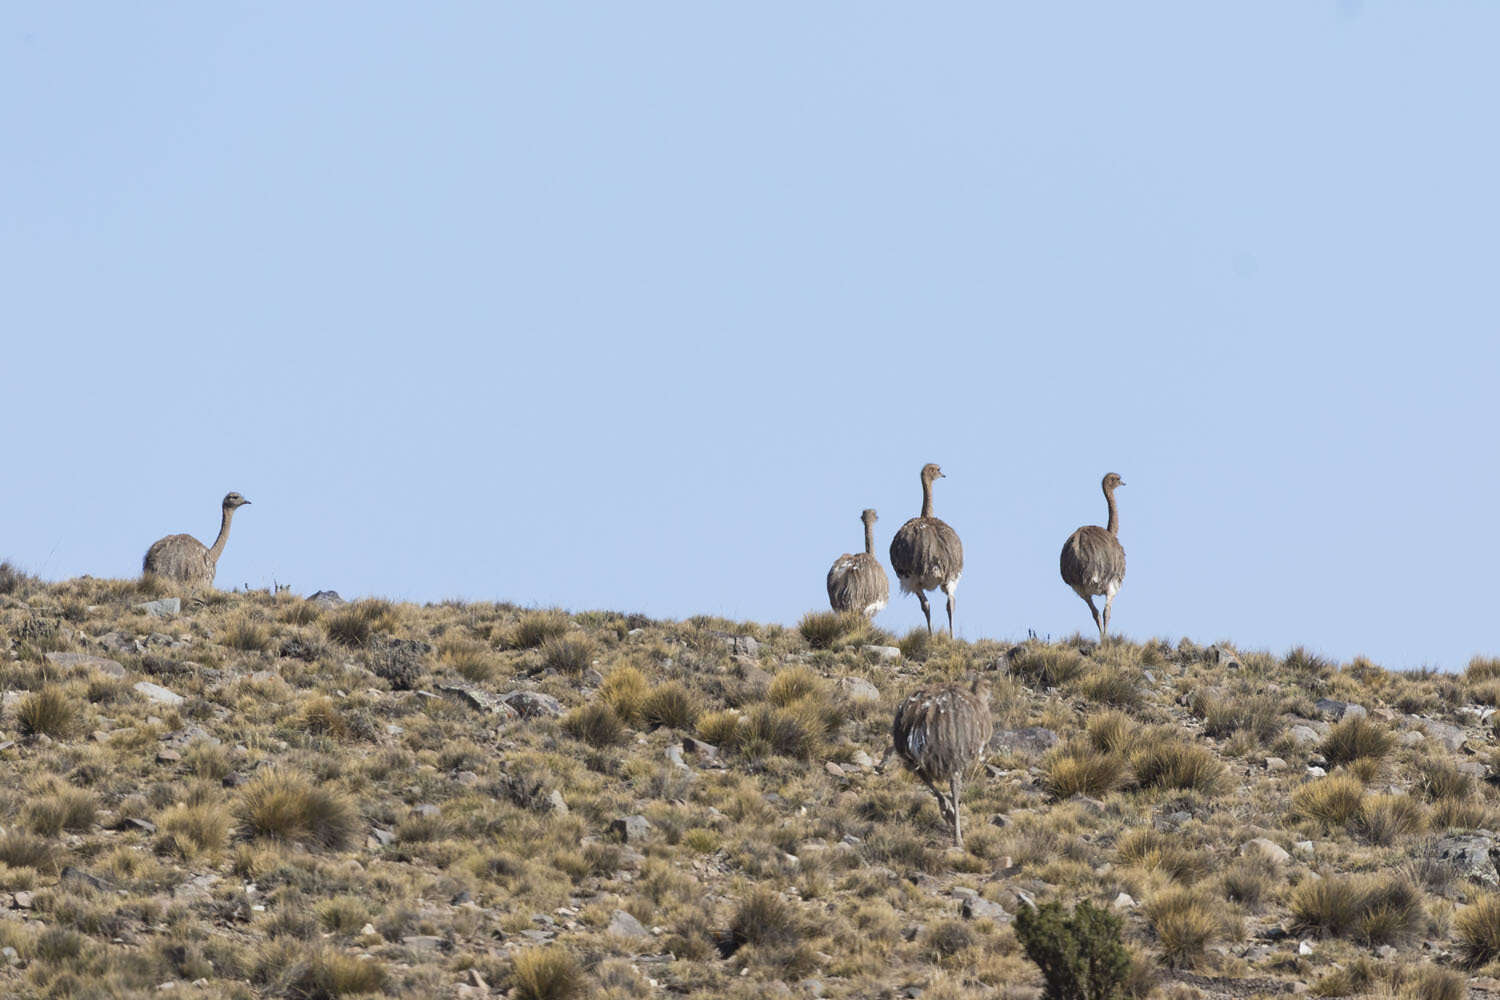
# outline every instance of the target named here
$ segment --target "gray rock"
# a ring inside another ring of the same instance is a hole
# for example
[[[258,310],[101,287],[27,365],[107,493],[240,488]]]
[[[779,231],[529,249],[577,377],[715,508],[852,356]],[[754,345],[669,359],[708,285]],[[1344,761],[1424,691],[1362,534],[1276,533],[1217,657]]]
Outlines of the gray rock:
[[[880,692],[873,683],[863,677],[848,676],[837,679],[836,688],[852,702],[878,702],[880,698]]]
[[[1496,846],[1493,838],[1480,834],[1458,834],[1441,837],[1433,847],[1433,857],[1461,877],[1492,887],[1500,886],[1500,875],[1494,861]]]
[[[645,839],[653,828],[651,823],[643,816],[637,814],[616,819],[609,825],[609,831],[623,842],[638,842]]]
[[[1411,747],[1420,745],[1426,742],[1427,738],[1425,734],[1418,730],[1408,730],[1401,735],[1398,742],[1405,747]]]
[[[153,702],[168,705],[177,705],[183,702],[183,697],[165,688],[150,682],[142,681],[133,685],[133,689]]]
[[[540,692],[521,690],[513,690],[501,696],[501,700],[512,708],[523,718],[555,717],[563,715],[562,705],[555,697]]]
[[[176,597],[171,597],[139,603],[133,606],[137,610],[144,611],[148,616],[158,618],[167,618],[179,614],[181,609],[181,599]]]
[[[759,655],[760,644],[754,637],[745,635],[724,636],[726,644],[732,653],[755,657]]]
[[[371,837],[377,842],[379,846],[388,846],[394,843],[396,839],[394,832],[376,827],[372,827],[371,832]]]
[[[1264,761],[1265,769],[1270,772],[1277,772],[1286,770],[1288,766],[1287,762],[1283,759],[1279,757],[1267,757]]]
[[[1460,727],[1450,724],[1432,720],[1422,719],[1421,724],[1427,736],[1442,743],[1449,750],[1458,750],[1463,744],[1465,740],[1465,734]]]
[[[343,605],[347,602],[334,590],[321,590],[307,597],[308,602],[314,603],[325,609],[332,609]]]
[[[1136,902],[1134,898],[1127,893],[1121,891],[1112,902],[1112,907],[1116,909],[1128,909],[1136,906]]]
[[[122,679],[127,675],[122,665],[115,660],[86,654],[65,652],[47,652],[45,658],[49,664],[64,669],[89,669],[113,678]]]
[[[431,818],[439,816],[442,813],[440,807],[434,804],[424,803],[413,807],[412,812],[415,814],[424,818]]]
[[[553,789],[547,797],[546,801],[552,812],[561,815],[567,815],[570,811],[560,791]]]
[[[1243,856],[1257,853],[1276,864],[1286,863],[1290,858],[1290,854],[1276,843],[1266,838],[1256,838],[1245,842],[1241,847],[1239,852]]]
[[[901,660],[901,652],[899,648],[894,646],[872,645],[865,645],[860,648],[869,660],[880,662],[895,662]]]
[[[1027,727],[1015,730],[1003,730],[995,733],[990,742],[991,749],[995,751],[1011,752],[1028,756],[1039,756],[1057,744],[1061,740],[1055,731],[1042,727]]]
[[[1242,663],[1233,651],[1224,647],[1213,645],[1206,651],[1209,661],[1215,665],[1224,667],[1228,669],[1239,669],[1243,667]]]
[[[1317,765],[1311,765],[1306,768],[1306,773],[1309,777],[1318,778],[1326,776],[1328,772],[1324,767]]]
[[[1000,904],[988,900],[976,895],[964,899],[960,909],[963,917],[970,920],[984,918],[1008,924],[1013,918]]]
[[[1361,706],[1329,698],[1322,698],[1315,703],[1315,707],[1325,716],[1337,721],[1347,717],[1364,717],[1368,715],[1367,711]]]
[[[446,950],[446,939],[432,935],[409,935],[403,937],[402,941],[405,946],[413,951],[426,952],[435,952]]]
[[[520,713],[514,708],[499,697],[472,685],[457,683],[437,684],[438,691],[454,700],[487,714],[498,714],[509,719],[517,718]]]
[[[666,757],[670,764],[677,768],[685,771],[690,769],[684,760],[681,746],[673,744],[667,747],[665,753]]]
[[[1289,731],[1290,737],[1296,745],[1301,746],[1313,745],[1320,742],[1320,736],[1312,727],[1304,725],[1295,725]]]
[[[636,918],[624,910],[615,910],[607,927],[607,932],[613,935],[630,938],[647,938],[651,936],[649,930]]]
[[[140,651],[140,644],[132,638],[128,637],[117,631],[113,631],[99,637],[98,641],[101,646],[110,651],[119,654],[131,654]]]
[[[123,830],[135,830],[149,834],[154,834],[158,831],[156,825],[152,822],[143,818],[133,817],[123,818],[117,825],[117,828]]]

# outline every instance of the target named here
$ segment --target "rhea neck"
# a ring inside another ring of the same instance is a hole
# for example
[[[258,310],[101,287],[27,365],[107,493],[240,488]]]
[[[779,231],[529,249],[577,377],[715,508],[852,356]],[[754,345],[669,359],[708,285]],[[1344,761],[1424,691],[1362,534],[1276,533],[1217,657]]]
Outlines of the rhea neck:
[[[222,511],[221,528],[215,541],[208,552],[210,561],[216,563],[224,548],[230,531],[230,525],[235,508],[231,506],[223,506]]]
[[[1108,514],[1107,531],[1113,535],[1118,535],[1119,519],[1116,500],[1114,494],[1113,488],[1106,486],[1103,491],[1106,497],[1108,508]]]
[[[865,554],[873,556],[875,553],[873,527],[873,521],[867,519],[864,523],[865,549]]]
[[[929,519],[933,517],[933,502],[932,493],[933,481],[930,477],[924,476],[922,480],[923,496],[923,501],[920,516],[925,519]]]

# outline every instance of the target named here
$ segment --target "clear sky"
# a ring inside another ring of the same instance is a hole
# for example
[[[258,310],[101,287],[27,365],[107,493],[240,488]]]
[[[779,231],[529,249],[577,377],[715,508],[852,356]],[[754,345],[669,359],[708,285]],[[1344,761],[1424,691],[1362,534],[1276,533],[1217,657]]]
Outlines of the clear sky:
[[[1344,661],[1361,652],[1387,667],[1461,667],[1473,653],[1500,654],[1495,598],[1500,254],[1499,7],[1486,3],[695,3],[12,3],[0,28],[0,362],[4,373],[0,556],[44,577],[133,575],[152,539],[183,530],[211,542],[224,492],[246,494],[217,583],[426,600],[454,597],[787,622],[826,605],[826,568],[861,542],[860,509],[878,508],[877,550],[919,506],[919,466],[942,463],[935,507],[965,541],[959,634],[1003,639],[1091,630],[1086,607],[1058,578],[1057,551],[1075,526],[1104,521],[1100,476],[1118,470],[1128,575],[1113,617],[1118,632],[1283,651],[1296,643]],[[877,622],[900,633],[922,621],[916,598],[897,595]]]

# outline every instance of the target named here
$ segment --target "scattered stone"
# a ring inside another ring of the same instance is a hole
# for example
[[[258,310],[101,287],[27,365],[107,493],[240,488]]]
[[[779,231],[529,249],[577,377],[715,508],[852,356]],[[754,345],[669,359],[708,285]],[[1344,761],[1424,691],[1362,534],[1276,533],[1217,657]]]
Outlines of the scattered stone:
[[[14,947],[6,946],[0,950],[0,956],[7,965],[17,965],[20,961],[20,957],[18,951]]]
[[[1328,772],[1324,767],[1316,765],[1309,765],[1306,770],[1306,774],[1310,777],[1316,778],[1326,776]]]
[[[551,811],[559,815],[567,815],[570,811],[560,791],[553,789],[547,797],[546,801],[549,806]]]
[[[859,767],[867,769],[875,767],[875,761],[862,749],[857,749],[851,756],[851,763]]]
[[[1463,745],[1465,738],[1463,730],[1457,726],[1442,722],[1423,719],[1421,724],[1427,736],[1440,742],[1451,751],[1456,751]]]
[[[220,880],[219,876],[211,873],[207,873],[192,878],[187,881],[176,886],[173,890],[174,899],[187,902],[206,902],[212,900],[212,889]]]
[[[1290,853],[1274,842],[1266,838],[1255,838],[1244,843],[1241,847],[1240,852],[1241,856],[1257,852],[1267,859],[1277,864],[1286,863],[1290,858]]]
[[[1306,725],[1296,725],[1290,729],[1289,734],[1294,743],[1299,746],[1306,746],[1319,743],[1321,738],[1316,730]]]
[[[1132,896],[1122,891],[1116,896],[1111,905],[1116,909],[1128,909],[1136,906],[1136,902]]]
[[[1224,647],[1213,645],[1206,651],[1210,662],[1217,666],[1221,666],[1227,669],[1241,669],[1244,665],[1233,651]]]
[[[135,609],[145,612],[148,616],[158,618],[167,618],[179,614],[181,609],[181,598],[173,597],[149,601],[134,605]]]
[[[394,832],[377,827],[372,827],[371,832],[372,838],[376,841],[379,846],[388,846],[394,843],[396,839]]]
[[[1264,763],[1265,769],[1269,772],[1279,772],[1287,769],[1288,763],[1283,759],[1279,757],[1266,757]]]
[[[872,645],[865,645],[861,647],[863,653],[870,659],[877,662],[894,662],[901,660],[901,652],[899,648],[894,646]]]
[[[177,751],[169,747],[164,747],[157,752],[156,757],[157,762],[166,764],[180,762],[183,756]]]
[[[1313,842],[1309,840],[1295,842],[1292,849],[1299,854],[1311,856],[1315,853],[1315,847]]]
[[[553,717],[561,716],[563,712],[562,704],[555,697],[540,692],[521,690],[513,690],[501,696],[501,700],[519,714],[522,718]]]
[[[625,843],[638,842],[646,838],[653,827],[651,823],[642,815],[638,814],[615,819],[609,826],[609,832]]]
[[[413,807],[412,812],[416,815],[425,818],[435,818],[441,815],[441,810],[439,806],[428,803],[423,803]]]
[[[682,770],[687,771],[691,770],[684,760],[681,746],[673,744],[667,747],[665,753],[670,764],[675,767]]]
[[[106,649],[117,654],[132,654],[140,651],[139,644],[134,639],[116,631],[112,631],[99,637],[98,643]]]
[[[12,897],[14,906],[21,909],[32,909],[34,905],[34,894],[30,891],[17,891]]]
[[[309,596],[306,600],[317,605],[326,610],[339,607],[347,603],[335,590],[321,590]]]
[[[833,761],[829,761],[825,763],[825,769],[826,773],[833,777],[842,778],[847,776],[843,768],[837,763]]]
[[[997,922],[1008,923],[1014,918],[1002,906],[976,895],[964,899],[960,909],[963,917],[968,920],[981,919],[989,919]]]
[[[995,733],[990,742],[990,748],[995,751],[1011,752],[1029,756],[1039,756],[1056,745],[1061,740],[1056,732],[1044,727],[1026,727],[1018,730],[1003,730]]]
[[[1329,698],[1321,698],[1314,703],[1319,712],[1335,721],[1341,720],[1347,717],[1365,717],[1369,714],[1362,706]]]
[[[719,757],[718,747],[693,737],[684,737],[682,744],[682,750],[703,762],[717,762]]]
[[[126,830],[136,830],[153,836],[157,831],[156,825],[152,822],[143,818],[133,817],[129,817],[121,820],[116,828]]]
[[[432,935],[409,935],[402,938],[402,942],[406,947],[418,952],[435,952],[445,950],[446,942],[444,938]]]
[[[66,652],[47,652],[45,658],[49,664],[63,669],[86,668],[117,679],[122,679],[127,675],[124,667],[115,660],[86,654]]]
[[[754,637],[746,635],[736,635],[720,634],[731,653],[757,657],[760,649],[760,644]]]
[[[1433,856],[1461,877],[1492,887],[1500,887],[1500,875],[1495,864],[1496,843],[1494,839],[1482,834],[1458,834],[1441,837],[1433,847]]]
[[[1410,730],[1403,733],[1399,739],[1400,744],[1405,747],[1411,747],[1420,745],[1426,741],[1426,737],[1424,733],[1418,730]]]
[[[159,685],[145,681],[141,681],[133,685],[133,689],[153,702],[168,705],[177,705],[183,702],[183,697]]]
[[[491,714],[497,714],[507,719],[514,719],[520,716],[518,710],[498,697],[473,685],[452,683],[437,685],[438,691],[461,703],[480,711]]]
[[[367,923],[360,929],[360,935],[363,937],[375,936],[379,933],[372,923]]]
[[[870,702],[878,702],[880,698],[880,692],[873,683],[863,677],[848,676],[837,679],[836,688],[850,700],[857,703]]]
[[[607,927],[607,932],[613,935],[630,938],[645,938],[651,936],[649,931],[639,920],[629,913],[623,910],[615,910]]]
[[[1302,956],[1311,956],[1314,952],[1314,944],[1309,940],[1302,940],[1298,946],[1298,954]]]

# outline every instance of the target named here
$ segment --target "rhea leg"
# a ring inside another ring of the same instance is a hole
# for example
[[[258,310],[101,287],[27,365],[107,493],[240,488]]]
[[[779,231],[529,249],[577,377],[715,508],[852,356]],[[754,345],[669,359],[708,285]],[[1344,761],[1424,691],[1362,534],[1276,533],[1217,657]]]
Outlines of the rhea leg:
[[[1117,584],[1112,583],[1107,587],[1105,595],[1106,599],[1102,617],[1103,621],[1101,628],[1101,645],[1103,641],[1103,634],[1107,629],[1110,617],[1113,599],[1117,591]]]
[[[946,607],[950,631],[950,637],[955,637],[954,624],[954,620],[956,604],[956,597],[954,588],[950,585],[945,585],[943,589],[947,597]]]
[[[940,813],[944,821],[951,825],[956,814],[956,799],[951,807],[946,794],[933,782],[924,776],[922,779],[927,786],[931,790],[938,802]]]
[[[1105,623],[1107,619],[1101,619],[1100,613],[1092,599],[1092,595],[1085,594],[1082,595],[1089,607],[1093,620],[1100,631],[1100,643],[1103,644],[1105,631]]]
[[[952,821],[955,843],[959,848],[963,846],[959,803],[961,791],[961,782],[958,775],[954,775],[949,778],[953,805]]]
[[[927,623],[930,635],[932,631],[930,616],[930,605],[928,600],[925,595],[925,592],[918,590],[917,595]]]

